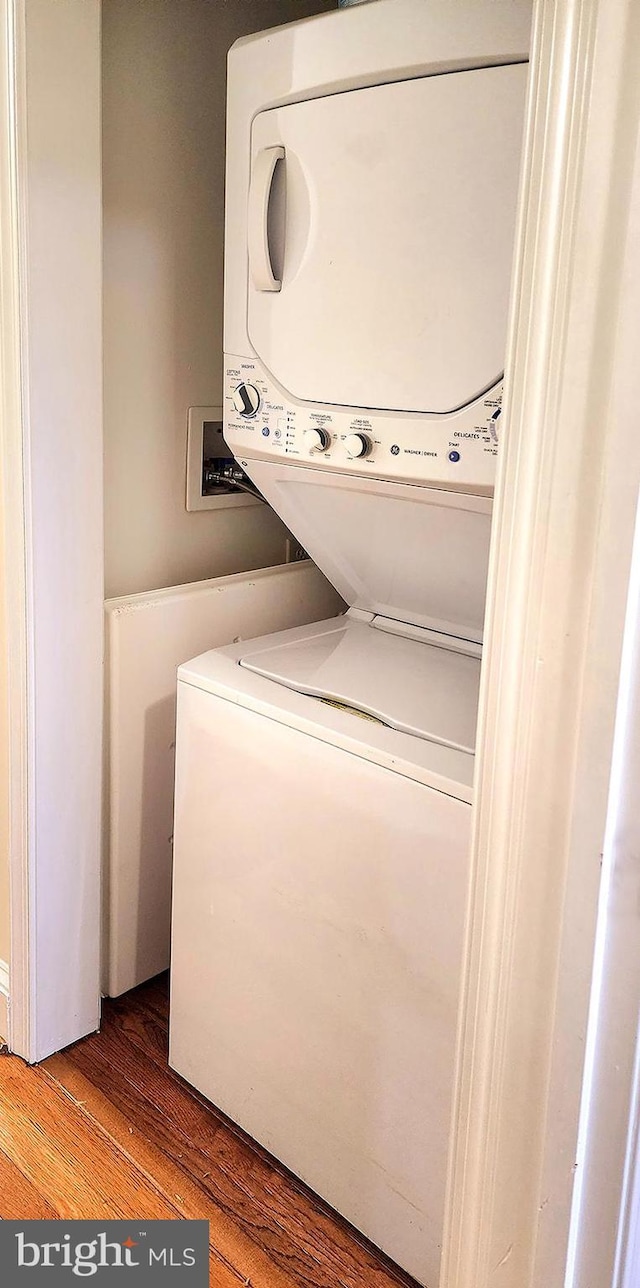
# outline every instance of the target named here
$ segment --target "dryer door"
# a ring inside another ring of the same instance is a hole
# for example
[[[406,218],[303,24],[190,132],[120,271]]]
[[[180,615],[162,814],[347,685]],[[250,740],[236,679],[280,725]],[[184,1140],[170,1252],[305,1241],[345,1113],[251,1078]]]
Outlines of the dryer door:
[[[516,64],[410,80],[318,98],[259,113],[253,122],[249,228],[248,334],[256,353],[279,383],[293,396],[306,401],[415,412],[447,412],[465,405],[498,380],[503,369],[527,64]]]

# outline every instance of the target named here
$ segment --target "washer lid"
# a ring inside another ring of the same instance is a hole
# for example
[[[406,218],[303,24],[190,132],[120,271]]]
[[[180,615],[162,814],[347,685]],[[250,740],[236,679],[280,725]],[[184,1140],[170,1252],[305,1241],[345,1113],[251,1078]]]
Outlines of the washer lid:
[[[295,464],[241,458],[244,467],[270,503],[350,607],[468,640],[481,641],[485,606],[492,504],[489,498],[376,479],[331,473]]]
[[[462,645],[452,648],[434,638],[432,643],[389,633],[383,628],[348,617],[340,620],[332,631],[324,630],[246,655],[240,665],[289,688],[340,705],[390,727],[458,750],[474,752],[480,670],[480,650],[472,646],[465,652]]]

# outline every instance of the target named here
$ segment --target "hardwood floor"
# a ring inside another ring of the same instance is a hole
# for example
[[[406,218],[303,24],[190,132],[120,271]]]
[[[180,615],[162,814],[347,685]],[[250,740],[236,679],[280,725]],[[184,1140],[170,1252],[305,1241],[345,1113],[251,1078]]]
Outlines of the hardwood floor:
[[[327,1288],[396,1288],[413,1284],[270,1157],[167,1067],[168,1007],[166,978],[160,977],[120,999],[104,1002],[102,1030],[32,1069],[11,1055],[0,1058],[0,1216],[4,1218],[77,1217],[207,1218],[210,1222],[212,1288]]]

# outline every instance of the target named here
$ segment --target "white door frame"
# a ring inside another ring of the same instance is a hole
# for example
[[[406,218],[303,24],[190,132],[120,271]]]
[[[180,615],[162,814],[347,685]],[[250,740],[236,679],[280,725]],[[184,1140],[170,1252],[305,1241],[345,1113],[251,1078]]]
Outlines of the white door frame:
[[[27,592],[25,514],[25,492],[23,476],[23,438],[19,223],[16,121],[15,12],[11,0],[1,0],[0,55],[2,62],[2,92],[0,102],[0,329],[1,356],[0,398],[5,579],[5,612],[9,729],[9,848],[11,903],[11,957],[8,983],[14,999],[9,1008],[9,1031],[5,1034],[13,1051],[29,1056],[29,984],[27,919],[29,870],[28,851],[27,759],[29,716],[27,695],[32,692],[26,618]]]
[[[2,349],[1,436],[5,522],[9,693],[11,944],[9,983],[9,1041],[12,1050],[34,1062],[98,1027],[99,1016],[102,652],[103,635],[100,0],[0,0],[0,207],[0,329]]]
[[[615,877],[608,822],[618,807],[611,772],[625,638],[636,629],[632,564],[640,479],[637,370],[640,249],[638,195],[633,183],[640,114],[638,75],[640,11],[635,0],[538,0],[535,15],[531,87],[510,344],[506,439],[502,445],[495,511],[496,538],[490,574],[488,635],[482,685],[473,865],[441,1288],[564,1288],[611,1283],[633,1073],[635,1030],[618,1034],[626,1075],[605,1085],[594,1117],[591,1091],[600,1048],[593,1040],[604,965],[597,943],[616,930],[607,896]],[[583,1246],[589,1224],[582,1181],[588,1146],[609,1136],[608,1177],[614,1193],[606,1211],[591,1200],[588,1215],[601,1246],[600,1273],[584,1277]],[[622,1122],[612,1122],[613,1103],[623,1094]],[[640,980],[629,982],[637,1016]]]
[[[606,914],[599,860],[605,854],[612,760],[640,470],[638,444],[623,429],[636,404],[624,375],[626,328],[621,270],[636,257],[627,236],[632,152],[639,120],[633,63],[639,52],[633,0],[537,0],[531,100],[510,357],[510,426],[501,454],[478,761],[479,808],[477,812],[442,1288],[548,1288],[563,1283],[571,1212],[578,1240],[587,1192],[575,1203],[574,1178],[595,1126],[580,1098],[598,920]],[[0,0],[2,74],[1,239],[2,448],[4,461],[10,634],[12,887],[11,1046],[32,1061],[91,1030],[98,1022],[102,597],[99,216],[99,0]],[[75,490],[42,487],[43,469],[75,472]],[[51,192],[41,181],[52,158],[66,180]],[[60,737],[74,709],[74,737]],[[591,1035],[602,1018],[592,1006]],[[572,1285],[581,1283],[575,1258]]]

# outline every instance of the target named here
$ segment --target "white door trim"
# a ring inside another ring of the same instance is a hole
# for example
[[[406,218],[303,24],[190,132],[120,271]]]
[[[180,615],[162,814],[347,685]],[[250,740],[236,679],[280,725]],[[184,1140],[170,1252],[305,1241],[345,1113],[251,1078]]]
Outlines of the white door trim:
[[[567,1245],[576,1174],[581,1159],[580,1108],[620,673],[640,476],[640,436],[637,432],[637,393],[628,377],[628,343],[624,323],[629,262],[638,262],[638,242],[628,238],[634,153],[640,115],[637,90],[638,10],[634,0],[538,0],[535,17],[530,101],[510,345],[507,420],[499,470],[480,722],[474,853],[441,1288],[546,1288],[576,1283]]]
[[[0,960],[0,1046],[7,1043],[9,1030],[8,1026],[9,1012],[9,967],[7,962]]]
[[[11,877],[10,1046],[32,1062],[97,1028],[99,1018],[100,843],[103,598],[100,109],[100,2],[89,0],[0,0],[0,120],[1,290],[3,499],[5,503],[10,747],[10,873]]]
[[[630,158],[624,183],[629,185],[627,244],[620,229],[619,248],[623,288],[616,323],[608,414],[617,422],[617,471],[613,459],[609,462],[601,529],[611,563],[622,556],[626,568],[636,500],[635,535],[630,556],[626,620],[623,633],[597,925],[573,1202],[566,1283],[573,1288],[589,1288],[594,1282],[621,1285],[635,1259],[636,1279],[625,1278],[624,1283],[637,1282],[638,1264],[638,1170],[638,1053],[636,1046],[640,1013],[640,941],[636,911],[640,905],[640,811],[637,792],[640,773],[640,523],[637,415],[640,402],[640,378],[637,361],[640,309],[640,86],[629,86],[636,98],[635,159],[633,155],[633,134],[623,145]],[[640,12],[626,38],[640,59]],[[612,641],[609,622],[603,622],[600,659],[611,642],[617,647],[616,630]]]
[[[634,1082],[622,1199],[617,1236],[615,1275],[612,1279],[612,1288],[635,1288],[640,1281],[640,1047],[639,1043],[634,1071]]]
[[[25,113],[18,110],[21,77],[18,64],[20,41],[15,28],[23,19],[22,7],[13,0],[0,0],[0,31],[2,70],[2,93],[0,105],[0,337],[2,345],[0,395],[2,470],[2,498],[4,519],[5,573],[9,730],[9,817],[10,823],[11,957],[9,974],[13,998],[7,1037],[11,1049],[29,1059],[31,1052],[30,1014],[32,1009],[30,960],[30,882],[28,760],[32,739],[32,655],[28,589],[26,521],[28,489],[23,451],[24,411],[21,260],[23,233],[21,228],[18,154]]]

